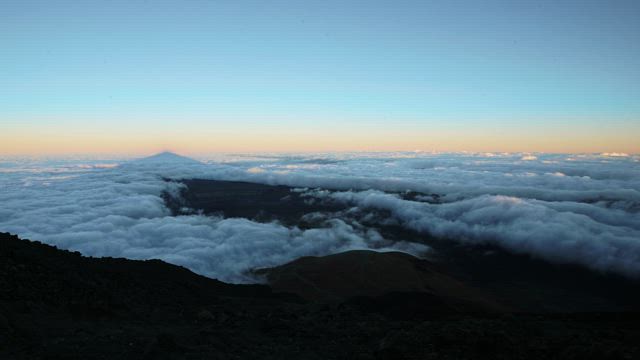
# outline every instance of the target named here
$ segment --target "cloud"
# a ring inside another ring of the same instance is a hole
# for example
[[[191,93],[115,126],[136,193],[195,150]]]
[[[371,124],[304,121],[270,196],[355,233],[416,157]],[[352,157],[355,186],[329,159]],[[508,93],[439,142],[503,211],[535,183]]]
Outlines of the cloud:
[[[0,162],[0,231],[8,231],[94,256],[122,256],[138,259],[158,258],[187,267],[201,274],[234,282],[256,281],[245,273],[251,268],[278,265],[304,255],[322,255],[356,248],[397,249],[418,255],[427,248],[418,244],[385,242],[375,231],[337,220],[328,220],[322,229],[301,230],[274,223],[264,224],[242,219],[224,219],[193,214],[173,217],[162,201],[162,191],[177,193],[182,185],[163,179],[198,178],[249,181],[307,188],[309,195],[347,202],[364,209],[373,208],[389,210],[393,220],[410,229],[461,242],[495,244],[513,252],[529,254],[552,261],[578,263],[593,268],[636,276],[640,275],[640,165],[636,156],[566,155],[536,154],[538,161],[521,161],[527,154],[440,154],[412,153],[362,153],[282,155],[222,155],[190,161],[172,157],[172,161],[133,161],[72,159],[43,161],[16,159]],[[409,201],[388,192],[402,193],[408,190],[424,193],[420,201]],[[318,187],[337,191],[313,192]]]
[[[629,154],[625,153],[620,153],[614,152],[608,153],[610,152],[600,153],[601,156],[610,157],[629,157]]]
[[[633,276],[640,276],[640,224],[638,214],[616,209],[609,209],[590,204],[549,202],[499,195],[486,195],[446,204],[434,204],[404,200],[398,196],[373,190],[356,192],[325,192],[312,190],[307,192],[308,196],[322,197],[356,205],[364,209],[377,209],[386,210],[405,227],[424,233],[458,242],[479,244],[486,243],[496,244],[516,253],[525,253],[556,262],[581,264],[598,270],[611,271]]]
[[[275,223],[258,223],[245,219],[209,217],[200,215],[172,216],[161,198],[162,191],[177,193],[182,184],[162,180],[168,174],[195,174],[203,169],[202,164],[191,162],[180,162],[160,165],[155,159],[151,162],[133,162],[114,168],[68,165],[51,167],[47,164],[18,170],[7,176],[3,176],[0,194],[0,231],[6,231],[92,256],[126,257],[133,259],[160,259],[186,267],[198,273],[230,282],[254,282],[259,280],[247,272],[254,268],[276,266],[306,255],[323,255],[355,249],[394,250],[410,252],[416,255],[424,254],[429,248],[421,244],[389,243],[373,230],[355,227],[337,219],[327,221],[322,228],[303,230],[295,227],[291,228]]]

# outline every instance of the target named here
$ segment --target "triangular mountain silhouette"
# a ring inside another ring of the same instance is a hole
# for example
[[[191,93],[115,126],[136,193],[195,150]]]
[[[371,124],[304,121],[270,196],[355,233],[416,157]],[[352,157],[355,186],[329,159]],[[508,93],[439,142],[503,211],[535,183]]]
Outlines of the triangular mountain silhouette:
[[[185,164],[202,164],[198,161],[181,155],[166,151],[147,157],[135,160],[134,163],[163,164],[178,164],[176,163]]]

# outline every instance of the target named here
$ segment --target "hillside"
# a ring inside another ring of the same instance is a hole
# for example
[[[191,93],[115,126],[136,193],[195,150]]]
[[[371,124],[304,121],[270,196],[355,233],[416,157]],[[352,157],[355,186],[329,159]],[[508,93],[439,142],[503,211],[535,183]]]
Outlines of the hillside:
[[[637,340],[640,336],[640,316],[632,313],[555,314],[549,315],[504,314],[452,311],[414,311],[425,299],[414,296],[364,296],[334,303],[307,302],[296,296],[272,292],[269,287],[261,285],[230,285],[196,275],[185,269],[156,260],[146,261],[89,258],[3,233],[0,237],[0,359],[196,359],[207,358],[230,359],[404,359],[427,358],[456,359],[474,358],[509,359],[560,358],[564,359],[603,358],[632,358],[638,355]],[[399,312],[385,311],[390,308],[405,309]]]

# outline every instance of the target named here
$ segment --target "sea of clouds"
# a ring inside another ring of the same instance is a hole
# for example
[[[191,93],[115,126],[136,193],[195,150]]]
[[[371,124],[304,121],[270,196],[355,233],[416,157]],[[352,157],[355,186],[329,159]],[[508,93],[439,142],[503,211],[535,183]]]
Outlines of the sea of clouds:
[[[517,253],[522,253],[560,263],[578,263],[597,270],[614,272],[633,277],[640,277],[640,156],[623,154],[589,154],[585,155],[404,152],[400,153],[262,154],[231,154],[197,157],[197,161],[167,155],[141,160],[117,159],[42,159],[12,158],[0,159],[0,230],[92,256],[125,257],[135,259],[157,258],[186,267],[198,273],[230,282],[253,282],[257,279],[249,273],[250,269],[279,265],[305,255],[323,255],[354,249],[399,250],[420,256],[430,251],[425,245],[404,242],[389,243],[374,230],[334,219],[321,228],[304,230],[275,223],[258,223],[247,219],[211,217],[194,214],[174,217],[162,200],[163,191],[178,195],[182,184],[164,179],[198,178],[247,181],[295,186],[307,197],[329,199],[360,208],[383,210],[395,221],[408,229],[457,242],[493,244]],[[424,194],[408,200],[398,193],[416,191]]]

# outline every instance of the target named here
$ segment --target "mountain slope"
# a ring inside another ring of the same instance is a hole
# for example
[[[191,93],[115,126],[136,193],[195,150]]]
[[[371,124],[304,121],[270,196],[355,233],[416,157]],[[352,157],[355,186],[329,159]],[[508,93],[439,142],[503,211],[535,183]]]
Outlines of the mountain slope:
[[[263,271],[268,274],[269,283],[275,291],[295,293],[308,300],[323,301],[343,301],[355,297],[377,297],[399,292],[401,297],[419,296],[423,306],[428,306],[431,312],[454,311],[479,311],[486,312],[499,311],[504,308],[478,290],[472,288],[453,278],[440,272],[435,265],[429,262],[401,252],[380,252],[361,250],[357,250],[321,257],[303,257],[287,264]]]
[[[39,243],[28,241],[0,232],[0,359],[370,359],[598,359],[637,358],[640,354],[637,344],[640,333],[640,315],[632,313],[616,314],[496,315],[488,313],[441,313],[410,308],[411,317],[381,311],[380,306],[398,307],[404,297],[361,297],[344,302],[331,304],[305,303],[293,296],[272,293],[266,285],[230,285],[196,275],[185,269],[156,260],[144,261],[104,258],[88,258]]]

